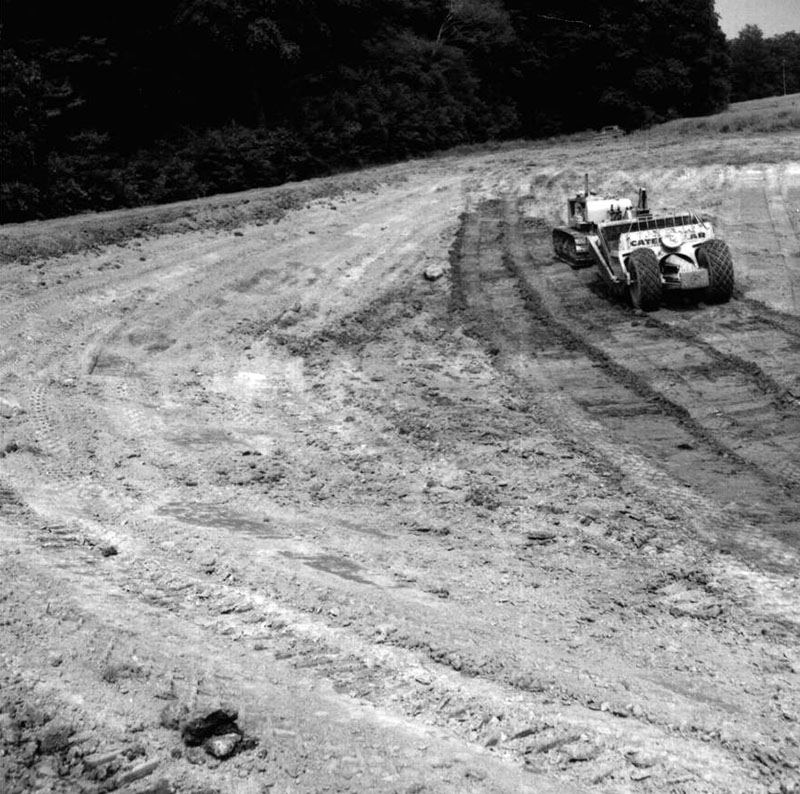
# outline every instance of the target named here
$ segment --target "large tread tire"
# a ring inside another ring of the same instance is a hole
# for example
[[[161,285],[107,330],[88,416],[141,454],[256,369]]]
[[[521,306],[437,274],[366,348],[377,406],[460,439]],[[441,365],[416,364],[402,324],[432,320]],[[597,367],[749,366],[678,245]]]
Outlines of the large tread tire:
[[[697,251],[697,259],[700,266],[708,269],[709,285],[704,292],[705,301],[710,304],[725,303],[729,301],[733,293],[734,285],[734,270],[732,257],[729,247],[723,240],[713,239],[700,244]]]
[[[568,263],[573,269],[580,267],[578,260],[577,250],[575,241],[573,237],[569,237],[565,242],[565,256],[568,261]]]
[[[557,228],[553,232],[553,248],[555,257],[567,263],[571,268],[576,269],[586,268],[590,267],[594,264],[591,258],[583,256],[579,257],[574,236],[570,233]]]
[[[592,257],[584,254],[579,256],[576,243],[575,238],[570,232],[559,229],[554,229],[552,236],[553,248],[555,257],[565,262],[573,269],[581,269],[593,267],[594,262]]]
[[[628,260],[628,265],[633,279],[630,285],[630,297],[634,308],[648,312],[657,309],[660,305],[662,297],[662,285],[660,269],[656,254],[648,248],[641,248],[632,252]]]
[[[593,267],[595,264],[592,257],[584,255],[578,256],[576,245],[573,239],[571,242],[571,254],[572,258],[571,265],[573,269],[585,269]]]

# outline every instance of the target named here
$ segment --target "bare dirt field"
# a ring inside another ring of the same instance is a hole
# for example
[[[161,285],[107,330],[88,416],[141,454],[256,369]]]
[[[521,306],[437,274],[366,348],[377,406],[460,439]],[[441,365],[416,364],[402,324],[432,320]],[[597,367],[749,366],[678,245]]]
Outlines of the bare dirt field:
[[[619,138],[584,136],[447,155],[323,180],[179,205],[0,228],[0,716],[0,788],[5,792],[287,793],[291,792],[789,794],[800,792],[800,140],[797,130],[718,132],[674,124]],[[737,283],[734,299],[722,307],[675,299],[648,316],[606,293],[593,270],[573,270],[552,256],[549,232],[588,171],[599,190],[633,197],[645,185],[655,208],[688,206],[710,217],[733,251]]]

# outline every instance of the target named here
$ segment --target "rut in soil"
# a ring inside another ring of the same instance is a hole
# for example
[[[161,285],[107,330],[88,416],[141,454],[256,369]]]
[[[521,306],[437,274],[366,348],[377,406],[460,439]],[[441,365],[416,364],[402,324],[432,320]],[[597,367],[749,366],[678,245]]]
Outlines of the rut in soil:
[[[677,503],[685,501],[687,489],[701,498],[694,504],[706,526],[719,525],[717,541],[721,546],[754,549],[753,539],[757,534],[765,564],[787,563],[784,544],[796,550],[800,539],[800,409],[783,384],[757,364],[746,343],[752,336],[744,334],[734,341],[728,333],[724,350],[687,328],[675,328],[653,317],[642,318],[600,291],[589,291],[586,279],[555,260],[550,250],[549,229],[542,220],[521,217],[513,199],[483,202],[473,215],[465,216],[454,259],[453,305],[463,310],[474,332],[484,339],[499,366],[514,373],[529,389],[531,402],[549,404],[555,418],[583,449],[594,450],[601,470],[619,472],[622,458],[647,460],[652,486],[675,493]],[[763,325],[781,337],[783,348],[800,360],[791,320],[764,310]],[[753,313],[753,303],[747,303],[742,311]]]

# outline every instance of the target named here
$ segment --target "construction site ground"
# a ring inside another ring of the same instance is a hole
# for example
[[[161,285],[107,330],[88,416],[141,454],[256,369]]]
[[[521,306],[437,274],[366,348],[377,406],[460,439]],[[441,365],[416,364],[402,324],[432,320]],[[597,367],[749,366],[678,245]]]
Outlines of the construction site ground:
[[[793,794],[800,791],[800,168],[797,132],[692,135],[657,129],[617,138],[586,136],[476,150],[166,208],[113,213],[0,228],[0,536],[0,787],[4,792],[303,793]],[[606,292],[594,269],[574,270],[553,257],[550,235],[586,174],[607,194],[632,197],[645,185],[654,209],[690,207],[710,218],[733,252],[737,287],[731,303],[713,306],[683,294],[648,315]],[[223,703],[235,710],[242,737],[235,753],[221,758],[186,743],[181,719]]]

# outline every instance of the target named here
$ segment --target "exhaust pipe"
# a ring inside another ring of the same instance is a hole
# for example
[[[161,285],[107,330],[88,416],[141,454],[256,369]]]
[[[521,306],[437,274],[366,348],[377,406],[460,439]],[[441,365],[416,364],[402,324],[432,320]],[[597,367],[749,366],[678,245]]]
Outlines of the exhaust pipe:
[[[639,188],[639,194],[637,210],[637,215],[647,215],[650,213],[648,205],[647,192],[645,188]]]

